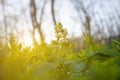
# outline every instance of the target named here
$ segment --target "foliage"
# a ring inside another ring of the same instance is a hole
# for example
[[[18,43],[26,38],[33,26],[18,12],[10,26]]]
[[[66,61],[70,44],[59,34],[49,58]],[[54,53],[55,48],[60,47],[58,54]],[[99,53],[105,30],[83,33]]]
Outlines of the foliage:
[[[0,80],[119,80],[120,78],[120,43],[118,40],[114,40],[112,46],[109,46],[106,44],[97,45],[94,41],[94,40],[90,35],[86,35],[84,34],[85,39],[87,42],[89,46],[90,47],[86,50],[81,50],[81,52],[77,53],[76,54],[73,50],[73,43],[70,42],[67,37],[67,30],[63,28],[62,24],[60,23],[56,25],[56,29],[55,33],[56,37],[57,40],[54,41],[50,44],[49,45],[45,43],[40,44],[36,44],[33,48],[29,47],[22,48],[22,46],[21,44],[17,44],[14,37],[11,35],[9,42],[9,46],[1,47],[0,48]]]

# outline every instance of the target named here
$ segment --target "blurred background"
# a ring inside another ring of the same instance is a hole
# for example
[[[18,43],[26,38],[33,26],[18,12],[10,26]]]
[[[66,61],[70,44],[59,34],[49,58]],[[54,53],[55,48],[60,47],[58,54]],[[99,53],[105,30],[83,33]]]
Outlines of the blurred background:
[[[116,39],[120,37],[120,0],[0,0],[0,45],[8,45],[7,41],[8,41],[11,34],[13,34],[18,42],[23,44],[23,46],[29,46],[33,45],[34,42],[38,42],[39,44],[42,40],[50,44],[51,40],[55,40],[54,34],[55,32],[55,24],[59,23],[59,22],[63,24],[63,27],[67,29],[68,33],[68,38],[69,38],[71,42],[75,42],[76,50],[85,46],[84,41],[82,33],[85,32],[83,33],[89,34],[94,37],[95,41],[99,43],[103,42],[103,41],[109,44],[110,44],[112,39]]]

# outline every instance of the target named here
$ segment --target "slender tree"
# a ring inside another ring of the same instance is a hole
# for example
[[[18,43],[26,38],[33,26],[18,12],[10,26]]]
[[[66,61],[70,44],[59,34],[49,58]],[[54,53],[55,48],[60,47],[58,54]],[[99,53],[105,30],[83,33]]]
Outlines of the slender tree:
[[[56,25],[56,21],[55,16],[54,6],[55,0],[51,0],[51,12],[54,25]]]
[[[5,39],[5,46],[7,43],[7,36],[6,38],[7,32],[7,26],[8,28],[7,22],[7,18],[5,14],[5,1],[7,0],[0,0],[1,5],[3,14],[3,21],[4,27]]]
[[[41,26],[42,20],[43,18],[44,10],[46,2],[43,4],[41,11],[40,22],[38,22],[37,17],[37,7],[35,6],[37,6],[35,2],[35,0],[30,0],[30,11],[32,23],[33,29],[33,38],[34,42],[36,42],[35,37],[35,29],[37,29],[40,36],[40,38],[41,42],[45,42],[45,40]]]
[[[1,0],[2,9],[3,15],[3,20],[4,26],[4,30],[7,34],[7,18],[5,14],[5,0]]]
[[[83,4],[83,1],[79,0],[73,1],[75,0],[70,0],[73,2],[71,3],[79,4],[81,6],[75,6],[75,8],[79,13],[78,7],[80,7],[81,11],[84,13],[83,17],[85,14],[85,22],[82,22],[84,26],[85,32],[86,34],[90,34],[91,36],[91,25],[90,27],[91,18],[88,11],[87,10]],[[81,16],[81,14],[79,15]],[[82,17],[80,17],[80,18],[81,18]]]

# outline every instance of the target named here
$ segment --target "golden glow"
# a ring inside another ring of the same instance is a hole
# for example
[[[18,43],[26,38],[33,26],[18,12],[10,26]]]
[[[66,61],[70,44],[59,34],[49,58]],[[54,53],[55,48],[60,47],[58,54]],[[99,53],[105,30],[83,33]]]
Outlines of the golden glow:
[[[29,36],[24,36],[23,39],[23,46],[26,47],[28,46],[31,47],[33,46],[33,42],[31,37]]]

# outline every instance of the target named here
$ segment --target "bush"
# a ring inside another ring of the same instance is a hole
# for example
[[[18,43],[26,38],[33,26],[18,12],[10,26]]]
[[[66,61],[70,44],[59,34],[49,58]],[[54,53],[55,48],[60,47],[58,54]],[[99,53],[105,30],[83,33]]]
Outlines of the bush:
[[[62,24],[60,24],[60,23],[56,25],[56,30],[55,34],[57,39],[50,44],[49,45],[45,43],[40,44],[36,44],[33,48],[28,47],[22,48],[22,45],[15,42],[15,38],[11,36],[9,43],[10,44],[9,46],[1,47],[0,50],[0,80],[119,80],[120,78],[120,67],[120,48],[117,46],[120,46],[120,42],[118,41],[114,41],[112,46],[110,47],[105,44],[103,45],[99,45],[95,44],[93,38],[90,36],[84,34],[85,38],[89,45],[89,48],[86,50],[81,50],[81,52],[77,53],[76,54],[73,50],[73,43],[70,42],[67,37],[67,30],[65,29],[63,29]]]

